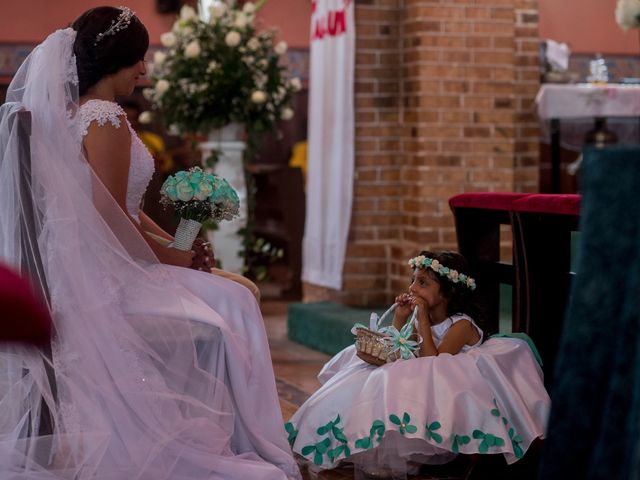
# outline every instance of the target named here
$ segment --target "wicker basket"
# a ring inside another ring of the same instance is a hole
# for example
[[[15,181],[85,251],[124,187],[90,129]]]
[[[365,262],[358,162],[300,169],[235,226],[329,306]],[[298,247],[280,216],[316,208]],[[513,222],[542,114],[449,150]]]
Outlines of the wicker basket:
[[[397,360],[399,356],[397,352],[392,352],[392,345],[386,339],[384,334],[364,328],[356,328],[356,339],[355,343],[357,356],[366,362],[378,366]]]
[[[394,311],[397,305],[394,303],[379,319],[376,314],[371,314],[370,324],[370,328],[359,325],[352,330],[356,336],[355,344],[357,356],[368,363],[379,366],[392,362],[400,358],[400,353],[393,350],[393,346],[388,335],[384,334],[379,331],[380,326],[390,313]],[[416,311],[414,311],[413,315],[408,319],[407,323],[415,321]]]

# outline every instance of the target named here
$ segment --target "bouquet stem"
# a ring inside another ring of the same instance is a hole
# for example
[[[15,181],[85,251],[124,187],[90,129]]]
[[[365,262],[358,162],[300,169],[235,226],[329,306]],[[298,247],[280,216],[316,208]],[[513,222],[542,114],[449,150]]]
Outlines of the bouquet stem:
[[[202,225],[201,223],[190,219],[181,218],[175,234],[174,248],[185,251],[187,251],[191,249]]]

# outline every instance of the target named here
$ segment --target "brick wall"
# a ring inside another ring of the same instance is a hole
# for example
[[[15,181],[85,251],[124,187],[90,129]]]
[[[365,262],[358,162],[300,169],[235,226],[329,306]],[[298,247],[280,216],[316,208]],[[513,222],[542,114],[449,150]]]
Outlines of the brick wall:
[[[342,291],[332,291],[305,284],[305,300],[331,299],[349,304],[366,305],[389,302],[396,293],[407,288],[409,272],[405,260],[424,248],[456,248],[455,228],[448,204],[448,197],[466,191],[535,191],[538,184],[538,135],[533,102],[538,86],[537,0],[356,0],[357,49],[356,62],[356,174],[352,220]]]

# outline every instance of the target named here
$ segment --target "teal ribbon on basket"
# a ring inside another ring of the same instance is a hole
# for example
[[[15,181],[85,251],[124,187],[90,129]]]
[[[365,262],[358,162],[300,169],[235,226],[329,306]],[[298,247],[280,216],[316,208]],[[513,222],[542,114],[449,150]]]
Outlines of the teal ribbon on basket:
[[[380,326],[383,322],[397,307],[397,303],[394,303],[380,318],[375,312],[371,314],[370,318],[369,327],[357,322],[351,330],[354,335],[358,336],[358,331],[372,332],[378,336],[380,341],[388,348],[387,357],[391,356],[393,358],[398,357],[406,360],[417,357],[417,352],[422,341],[421,337],[417,335],[417,341],[413,339],[414,333],[414,326],[417,321],[417,307],[400,330],[393,326]],[[356,348],[358,348],[358,341],[356,341]]]

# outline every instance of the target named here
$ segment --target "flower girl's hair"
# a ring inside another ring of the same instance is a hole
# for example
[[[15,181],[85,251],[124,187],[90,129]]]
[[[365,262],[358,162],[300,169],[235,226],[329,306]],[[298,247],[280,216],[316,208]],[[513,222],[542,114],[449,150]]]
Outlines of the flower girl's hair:
[[[475,320],[480,321],[481,310],[478,306],[474,289],[469,288],[468,283],[459,281],[454,282],[446,275],[439,274],[435,272],[430,268],[425,268],[425,271],[435,280],[439,283],[441,293],[447,301],[447,315],[453,315],[457,313],[467,314]],[[468,276],[471,271],[467,260],[460,253],[449,251],[423,251],[418,255],[435,260],[449,269],[459,272],[463,272]]]

